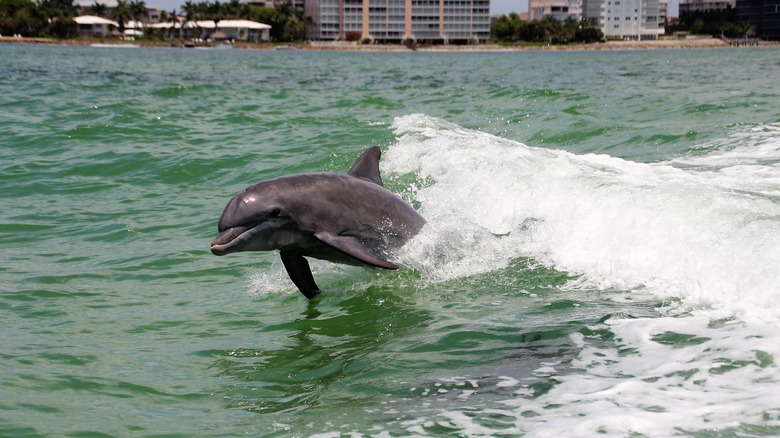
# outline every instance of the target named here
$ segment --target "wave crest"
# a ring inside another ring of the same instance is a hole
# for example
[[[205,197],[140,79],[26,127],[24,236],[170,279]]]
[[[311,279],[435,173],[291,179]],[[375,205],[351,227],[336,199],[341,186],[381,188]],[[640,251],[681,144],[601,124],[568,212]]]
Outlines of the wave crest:
[[[383,173],[405,180],[412,174],[414,181],[406,192],[431,224],[407,249],[408,264],[423,270],[426,262],[434,265],[429,272],[433,279],[447,279],[505,268],[514,257],[529,257],[549,267],[583,276],[601,288],[645,289],[661,297],[679,297],[694,305],[728,308],[744,316],[771,317],[779,309],[776,287],[780,262],[780,235],[777,231],[780,207],[773,197],[735,192],[729,172],[721,178],[709,171],[679,168],[670,163],[642,164],[604,155],[577,155],[564,151],[535,148],[420,114],[397,118],[392,125],[398,140],[383,156]],[[745,177],[766,180],[778,177],[763,170]],[[524,227],[530,217],[538,221],[532,228]]]

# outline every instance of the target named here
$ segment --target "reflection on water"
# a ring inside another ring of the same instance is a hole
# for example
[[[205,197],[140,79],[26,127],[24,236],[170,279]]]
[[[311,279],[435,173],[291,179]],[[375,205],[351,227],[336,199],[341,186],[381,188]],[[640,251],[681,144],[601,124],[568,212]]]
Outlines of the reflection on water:
[[[229,408],[239,407],[256,412],[293,412],[323,405],[332,405],[340,396],[340,388],[358,384],[372,374],[372,370],[383,365],[376,354],[385,344],[426,329],[432,318],[430,312],[415,308],[414,303],[381,288],[371,288],[354,296],[320,297],[311,301],[297,319],[261,327],[263,336],[272,338],[275,346],[270,349],[237,348],[222,352],[215,365],[222,376],[227,376],[237,384],[226,392]],[[325,307],[320,300],[339,300]],[[322,393],[329,395],[323,400]]]

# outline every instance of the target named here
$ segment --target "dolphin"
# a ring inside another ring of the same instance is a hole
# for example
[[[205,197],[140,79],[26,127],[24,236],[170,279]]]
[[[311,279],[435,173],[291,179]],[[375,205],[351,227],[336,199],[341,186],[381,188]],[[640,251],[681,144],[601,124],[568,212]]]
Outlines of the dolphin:
[[[304,173],[279,177],[250,186],[233,197],[224,208],[218,223],[218,235],[211,243],[211,252],[218,256],[241,251],[269,251],[278,249],[289,277],[306,298],[311,299],[321,292],[315,282],[306,257],[353,265],[367,265],[387,269],[398,269],[397,265],[387,260],[388,252],[401,247],[427,223],[413,208],[383,186],[379,170],[381,151],[378,147],[370,147],[361,155],[346,174],[331,172]]]

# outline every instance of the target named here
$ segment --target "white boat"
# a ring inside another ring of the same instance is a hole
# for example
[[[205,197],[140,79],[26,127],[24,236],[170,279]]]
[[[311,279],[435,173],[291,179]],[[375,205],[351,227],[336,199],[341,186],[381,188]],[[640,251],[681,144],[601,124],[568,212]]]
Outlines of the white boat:
[[[196,46],[193,48],[200,50],[231,50],[234,48],[233,45],[229,44],[216,44],[218,45],[210,46]]]

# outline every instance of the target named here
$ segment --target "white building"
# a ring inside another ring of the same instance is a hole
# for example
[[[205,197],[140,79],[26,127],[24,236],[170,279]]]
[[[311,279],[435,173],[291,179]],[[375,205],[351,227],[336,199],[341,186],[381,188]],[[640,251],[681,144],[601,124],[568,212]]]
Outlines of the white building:
[[[112,29],[118,27],[118,23],[101,17],[89,15],[84,15],[73,18],[77,25],[78,36],[83,38],[102,37],[109,36]]]
[[[316,40],[340,40],[356,37],[363,40],[387,42],[418,41],[453,43],[484,42],[490,38],[490,0],[307,0],[305,13],[313,19],[314,25],[307,29],[307,37]]]
[[[209,23],[214,23],[214,28],[222,31],[228,40],[245,41],[255,41],[268,40],[271,26],[266,24],[247,20],[221,20],[216,23],[212,22]]]
[[[546,15],[551,15],[560,21],[564,21],[569,17],[579,20],[582,14],[581,0],[529,0],[529,20],[542,20]]]
[[[240,41],[263,41],[269,39],[269,33],[271,26],[266,24],[247,20],[221,20],[217,22],[210,20],[204,20],[200,21],[187,21],[183,28],[181,22],[174,24],[170,22],[163,22],[150,25],[151,28],[164,29],[175,37],[190,38],[196,37],[204,40],[212,38],[213,35],[218,35],[220,39]]]
[[[656,39],[664,33],[664,28],[658,24],[663,22],[659,0],[583,0],[582,12],[585,17],[596,27],[601,29],[607,38],[636,39]]]

